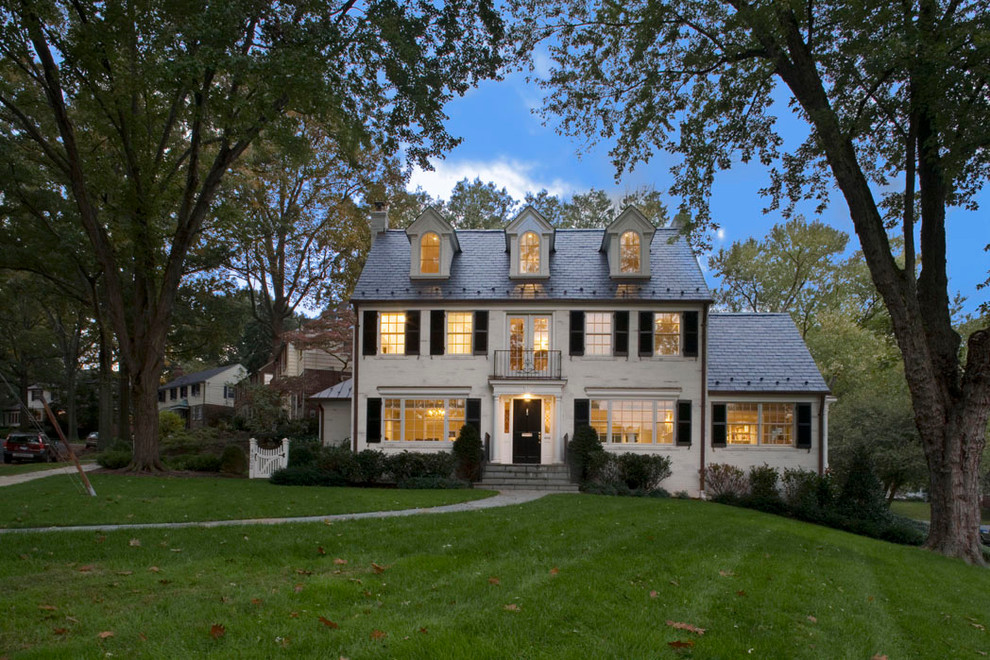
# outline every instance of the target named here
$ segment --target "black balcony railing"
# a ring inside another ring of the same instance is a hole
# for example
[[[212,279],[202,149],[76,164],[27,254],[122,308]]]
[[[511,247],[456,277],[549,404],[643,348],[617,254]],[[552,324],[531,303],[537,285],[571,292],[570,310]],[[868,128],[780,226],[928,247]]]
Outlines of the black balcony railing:
[[[561,352],[544,350],[529,351],[517,350],[495,350],[495,356],[494,379],[513,379],[556,380],[561,378]]]

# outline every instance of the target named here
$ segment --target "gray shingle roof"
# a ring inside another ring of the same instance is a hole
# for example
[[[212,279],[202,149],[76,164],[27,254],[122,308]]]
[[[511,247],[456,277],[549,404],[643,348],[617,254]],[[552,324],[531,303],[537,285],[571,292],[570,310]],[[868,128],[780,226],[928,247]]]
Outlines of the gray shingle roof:
[[[375,237],[363,271],[352,295],[352,301],[477,300],[537,299],[542,300],[598,300],[711,301],[711,295],[694,254],[681,236],[668,243],[678,233],[675,229],[658,229],[651,244],[651,277],[647,280],[612,280],[605,255],[599,251],[604,230],[556,230],[555,249],[550,258],[548,279],[523,281],[509,279],[509,255],[506,251],[504,231],[498,230],[461,230],[457,232],[462,252],[454,255],[449,279],[424,281],[410,279],[410,242],[404,231],[389,231]]]
[[[163,385],[158,389],[164,389],[204,382],[210,378],[223,372],[235,368],[242,366],[239,364],[233,364],[184,375]]]
[[[725,392],[798,392],[828,393],[829,389],[791,317],[785,313],[710,313],[709,318],[709,332],[708,386],[710,391]]]
[[[348,379],[310,396],[309,399],[314,400],[350,399],[352,395],[353,379]]]

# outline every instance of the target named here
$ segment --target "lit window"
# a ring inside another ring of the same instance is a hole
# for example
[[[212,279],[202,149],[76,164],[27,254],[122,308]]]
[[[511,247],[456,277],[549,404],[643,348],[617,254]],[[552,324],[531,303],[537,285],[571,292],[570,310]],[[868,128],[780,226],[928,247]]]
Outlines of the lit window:
[[[675,356],[680,354],[680,313],[655,313],[654,318],[654,354],[660,356]]]
[[[616,444],[673,444],[675,420],[674,403],[670,401],[630,400],[591,400],[590,405],[590,423],[601,441]]]
[[[620,242],[620,272],[625,273],[640,273],[640,257],[641,253],[640,244],[640,237],[638,233],[633,231],[627,231],[621,235]]]
[[[428,232],[423,235],[420,242],[420,272],[424,274],[438,274],[440,271],[440,239],[439,235],[433,232]]]
[[[761,444],[780,445],[792,445],[794,438],[794,404],[764,403],[762,407],[762,415]]]
[[[470,312],[447,312],[447,354],[472,354],[472,322],[473,314]]]
[[[386,399],[383,403],[383,437],[385,441],[428,441],[455,440],[465,423],[466,399]]]
[[[520,259],[519,272],[522,274],[538,274],[540,271],[540,240],[537,234],[533,232],[527,232],[522,235],[519,242],[520,248]]]
[[[727,444],[754,445],[758,444],[759,412],[759,403],[731,403],[726,405],[727,437]]]
[[[672,444],[674,440],[674,403],[670,401],[656,401],[656,443],[661,444]]]
[[[602,355],[607,356],[612,354],[612,313],[585,313],[585,355]]]
[[[590,405],[590,425],[596,432],[600,442],[607,442],[608,436],[608,401],[591,400]]]
[[[393,354],[400,355],[405,353],[405,313],[382,313],[380,316],[380,340],[381,354]]]

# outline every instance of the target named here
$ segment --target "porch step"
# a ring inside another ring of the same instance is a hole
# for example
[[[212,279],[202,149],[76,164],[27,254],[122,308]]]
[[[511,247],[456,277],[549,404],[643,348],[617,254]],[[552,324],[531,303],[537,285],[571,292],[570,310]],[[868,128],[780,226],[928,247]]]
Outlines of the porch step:
[[[578,486],[571,482],[569,468],[565,465],[511,465],[489,464],[485,466],[483,479],[477,487],[501,490],[539,490],[561,492],[578,492]]]

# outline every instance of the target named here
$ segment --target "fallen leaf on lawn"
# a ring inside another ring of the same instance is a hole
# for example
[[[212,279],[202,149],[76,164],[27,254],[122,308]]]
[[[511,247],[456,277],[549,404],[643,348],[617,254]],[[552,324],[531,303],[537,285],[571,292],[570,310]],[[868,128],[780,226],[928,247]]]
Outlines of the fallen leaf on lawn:
[[[550,574],[551,576],[555,576],[559,574],[559,568],[555,567],[554,567],[550,569]]]
[[[676,580],[673,579],[669,581],[671,585],[675,586],[679,586],[679,582]]]
[[[340,625],[322,616],[319,617],[319,622],[325,626],[332,629],[338,629]]]
[[[723,577],[727,577],[734,576],[734,572],[730,570],[719,570],[719,575]]]
[[[146,641],[148,640],[147,636],[143,633],[139,633],[139,639],[142,641]]]
[[[425,627],[421,627],[419,630],[419,632],[423,634],[427,634],[428,632],[427,628]]]
[[[94,570],[96,566],[92,565],[84,565],[77,570],[80,572],[90,572]]]
[[[658,596],[658,592],[655,590],[651,590],[649,593],[650,598],[657,598]]]
[[[133,571],[118,571],[117,574],[123,576],[128,576],[133,574]]]
[[[371,566],[376,574],[380,574],[384,572],[389,567],[387,566],[383,566],[376,563],[372,562]]]
[[[705,629],[696,627],[694,625],[682,622],[676,622],[671,620],[667,620],[666,625],[674,628],[683,630],[701,635],[704,635]]]
[[[371,598],[373,594],[369,591],[364,589],[363,594],[366,598]]]
[[[878,653],[873,656],[871,660],[888,660],[888,656],[884,654],[882,655]]]
[[[303,569],[296,569],[296,573],[302,575],[312,575],[312,571],[307,570]]]
[[[500,581],[499,578],[495,577],[489,577],[488,582],[490,583],[488,584],[496,585],[496,586],[500,585]]]
[[[746,592],[744,590],[740,590],[736,592],[736,595],[742,597],[746,596]]]
[[[151,566],[148,570],[151,572],[156,573],[160,572],[161,569],[159,567],[155,566]]]
[[[54,628],[53,632],[57,635],[64,635],[68,633],[68,629],[64,628]]]
[[[171,583],[173,581],[166,579],[163,579],[159,580],[159,583],[163,585],[167,585]]]
[[[357,578],[349,578],[349,582],[350,581],[357,584],[363,584],[362,580],[361,580]]]
[[[504,609],[508,611],[520,611],[520,607],[516,604],[512,603],[514,604],[508,604],[504,606]]]
[[[39,605],[38,608],[42,610],[49,611],[54,611],[58,609],[56,606],[50,605]]]
[[[303,591],[304,587],[304,585],[300,583],[299,583],[294,586],[294,589],[295,593],[299,593]]]
[[[347,560],[340,558],[335,558],[332,562],[336,565],[345,565],[349,562]]]
[[[817,623],[817,618],[812,615],[808,615],[807,618],[808,621],[812,623]]]
[[[872,602],[875,600],[874,596],[870,595],[872,596],[868,596],[867,600],[869,601],[867,602]]]
[[[129,540],[129,546],[134,547],[139,547],[142,545],[140,540],[136,538],[133,538]]]
[[[253,598],[255,599],[251,599],[251,603],[255,605],[260,605],[262,604],[262,600],[258,598]]]
[[[74,617],[70,616],[66,616],[66,620],[72,623],[79,623],[79,620]]]
[[[971,622],[970,625],[982,631],[986,630],[985,629],[985,626],[981,624]]]
[[[693,641],[688,641],[674,640],[676,641],[668,642],[669,646],[676,649],[681,648],[687,648],[695,646]]]
[[[174,553],[180,553],[184,551],[180,548],[174,548],[169,550]]]
[[[375,640],[381,640],[387,637],[387,633],[381,630],[375,629],[370,635],[370,639]]]
[[[219,639],[219,638],[224,636],[226,631],[224,625],[218,624],[212,624],[210,631],[210,636],[215,639]]]
[[[102,543],[106,540],[106,536],[102,535],[98,536],[97,536],[95,540],[98,543]]]
[[[324,555],[326,554],[325,550],[322,546],[318,546],[317,551],[319,555]]]
[[[101,639],[106,639],[114,636],[114,632],[110,631],[103,631],[98,634],[98,638]]]
[[[299,613],[294,611],[289,613],[290,618],[297,618],[299,617]]]

